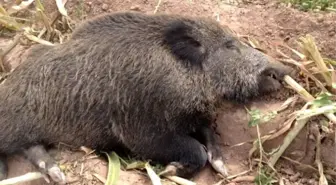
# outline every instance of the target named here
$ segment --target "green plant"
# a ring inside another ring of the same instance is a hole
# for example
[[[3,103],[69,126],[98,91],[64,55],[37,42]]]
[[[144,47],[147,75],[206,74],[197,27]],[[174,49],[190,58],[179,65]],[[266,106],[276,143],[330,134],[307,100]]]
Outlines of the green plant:
[[[336,11],[336,0],[283,0],[287,3],[288,3],[292,4],[295,7],[299,9],[304,11],[313,10],[318,10],[325,11],[327,10],[332,11]]]
[[[270,174],[265,171],[264,169],[260,169],[260,170],[254,181],[254,184],[259,185],[271,185],[277,181],[273,178],[274,174]]]

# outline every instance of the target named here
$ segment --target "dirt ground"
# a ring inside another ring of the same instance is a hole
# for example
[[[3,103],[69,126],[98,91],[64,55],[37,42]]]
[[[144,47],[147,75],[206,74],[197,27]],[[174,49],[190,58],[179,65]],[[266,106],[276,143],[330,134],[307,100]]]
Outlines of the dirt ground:
[[[256,1],[232,3],[225,4],[225,0],[162,0],[157,12],[170,13],[199,16],[206,16],[215,19],[219,18],[220,23],[229,27],[241,35],[248,35],[258,40],[270,56],[277,57],[274,46],[274,42],[283,41],[295,47],[295,39],[308,33],[315,37],[322,54],[327,57],[336,59],[336,13],[307,13],[283,5],[274,0]],[[252,146],[251,142],[238,146],[232,145],[257,139],[256,129],[248,127],[247,123],[249,118],[245,108],[237,105],[226,105],[218,111],[217,130],[221,139],[223,152],[231,175],[239,173],[249,169],[248,154]],[[71,18],[78,22],[96,15],[108,12],[125,11],[138,11],[146,13],[153,13],[159,1],[153,0],[68,0],[66,7]],[[65,166],[67,177],[71,182],[70,184],[104,184],[92,174],[98,174],[106,178],[107,171],[106,160],[84,156],[84,152],[80,151],[76,152],[64,149],[54,152],[61,165]],[[315,154],[315,141],[311,140],[309,129],[305,128],[285,152],[285,156],[298,160],[302,163],[314,166]],[[318,176],[316,172],[312,173],[301,165],[297,165],[281,158],[276,168],[285,178],[285,184],[317,184]],[[264,111],[276,110],[287,98],[295,94],[289,90],[283,90],[277,94],[246,106],[257,108]],[[121,171],[118,185],[144,185],[151,184],[144,173],[137,171]],[[335,169],[335,142],[332,136],[326,136],[322,143],[322,160],[326,167]],[[31,164],[19,156],[15,156],[10,159],[10,177],[18,176],[30,171],[35,171]],[[192,180],[199,185],[212,185],[222,179],[208,166]],[[22,62],[27,47],[19,45],[15,47],[13,51],[6,56],[5,61],[7,66],[14,68]],[[277,128],[286,121],[291,110],[286,110],[261,127],[261,134],[266,134],[270,131]],[[265,150],[269,151],[282,144],[283,135],[264,144]],[[0,41],[0,48],[7,45],[11,38],[2,37]],[[36,180],[24,185],[47,184],[43,180]],[[253,184],[253,182],[230,182],[229,185],[243,185]],[[47,9],[51,11],[55,9],[54,1],[49,1]],[[296,110],[294,106],[291,111]]]

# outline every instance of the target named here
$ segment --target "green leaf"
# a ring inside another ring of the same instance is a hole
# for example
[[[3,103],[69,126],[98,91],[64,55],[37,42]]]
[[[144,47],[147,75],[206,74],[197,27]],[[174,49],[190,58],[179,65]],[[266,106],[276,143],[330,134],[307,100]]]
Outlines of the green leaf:
[[[36,9],[38,9],[42,11],[44,11],[45,10],[43,5],[40,0],[39,0],[34,1],[36,2],[36,6],[35,4]]]
[[[254,110],[247,110],[249,115],[250,115],[250,118],[251,116],[249,123],[248,121],[248,126],[251,127],[255,126],[259,124],[262,116],[261,115],[260,110],[256,109]]]
[[[136,162],[132,162],[132,163],[127,165],[126,168],[126,170],[137,169],[144,169],[145,167],[146,162],[145,164],[145,162],[137,161]]]
[[[312,102],[313,106],[318,107],[329,105],[333,103],[333,101],[331,99],[333,95],[329,93],[325,92],[327,93],[322,93],[319,95],[318,95],[316,99]]]
[[[8,16],[8,14],[6,10],[5,11],[5,7],[4,9],[3,7],[0,3],[0,15],[4,15]]]
[[[119,157],[115,152],[111,152],[110,155],[106,153],[106,154],[108,158],[109,165],[108,166],[108,172],[107,179],[105,185],[116,185],[119,177],[120,167],[120,162]]]
[[[259,171],[257,176],[255,177],[254,182],[257,185],[272,185],[274,180],[273,175],[267,173],[264,169],[260,169],[260,171]]]
[[[249,128],[250,127],[253,127],[261,123],[267,122],[274,118],[277,114],[277,112],[275,111],[268,112],[267,114],[263,114],[257,109],[253,110],[249,110],[247,109],[248,114],[250,115],[250,119],[248,123]]]
[[[267,122],[274,118],[276,118],[274,117],[278,114],[277,113],[276,111],[272,111],[268,113],[263,117],[263,122]]]
[[[335,89],[336,89],[336,83],[332,83],[332,88]]]

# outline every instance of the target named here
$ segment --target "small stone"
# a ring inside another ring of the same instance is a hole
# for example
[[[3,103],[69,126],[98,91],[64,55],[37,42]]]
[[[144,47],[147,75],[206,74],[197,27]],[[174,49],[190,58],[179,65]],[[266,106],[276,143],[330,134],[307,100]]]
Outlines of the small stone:
[[[308,180],[305,178],[303,178],[299,181],[303,184],[306,184]]]
[[[322,16],[318,16],[317,19],[318,22],[321,23],[324,21],[324,16],[320,15]]]
[[[87,180],[92,181],[93,180],[93,176],[88,172],[85,172],[84,174],[84,178]]]
[[[81,180],[80,177],[72,175],[67,175],[66,177],[67,183],[73,183],[77,182]]]
[[[296,173],[296,174],[290,177],[289,180],[292,182],[296,182],[300,176],[300,173]]]
[[[288,168],[283,168],[282,167],[281,172],[286,174],[289,175],[294,175],[295,174],[293,170],[294,169]]]
[[[281,37],[285,37],[285,32],[282,30],[279,31],[279,36]]]
[[[137,5],[133,6],[129,9],[135,11],[140,11],[141,10],[139,6]]]
[[[107,9],[108,11],[108,7],[109,8],[107,4],[103,4],[102,6],[102,10],[106,11]]]
[[[308,179],[308,184],[313,185],[315,184],[315,180],[314,179],[310,179],[309,181]]]

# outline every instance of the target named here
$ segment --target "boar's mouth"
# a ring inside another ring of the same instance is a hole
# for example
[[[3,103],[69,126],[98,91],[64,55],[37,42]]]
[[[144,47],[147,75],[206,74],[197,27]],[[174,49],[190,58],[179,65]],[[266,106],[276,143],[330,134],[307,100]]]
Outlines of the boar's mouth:
[[[273,81],[275,83],[284,84],[284,82],[283,77],[279,77],[277,74],[273,73],[269,74],[267,77],[268,79]]]
[[[270,67],[261,72],[261,76],[268,79],[269,80],[280,83],[280,84],[284,84],[284,76],[290,74],[290,72],[289,68],[280,68],[274,67]]]
[[[258,85],[259,85],[259,92],[261,95],[276,91],[278,90],[285,85],[284,78],[284,76],[287,74],[287,70],[276,68],[271,67],[266,69],[260,74]]]

